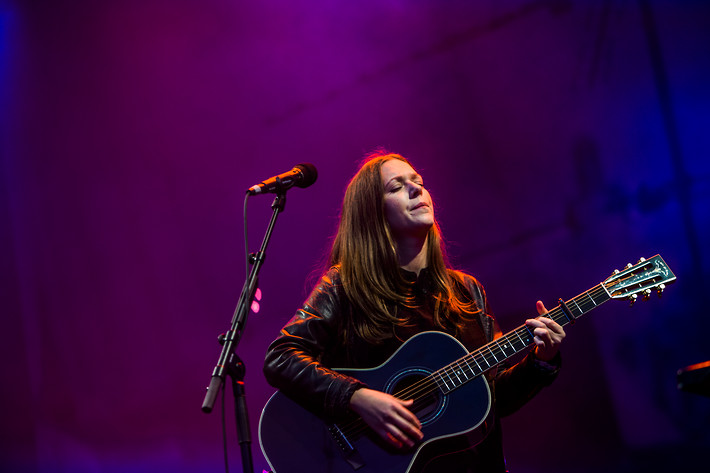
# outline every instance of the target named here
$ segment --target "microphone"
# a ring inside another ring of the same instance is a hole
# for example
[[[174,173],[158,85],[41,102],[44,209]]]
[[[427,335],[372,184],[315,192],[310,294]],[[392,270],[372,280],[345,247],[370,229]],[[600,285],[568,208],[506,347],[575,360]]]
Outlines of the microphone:
[[[288,189],[293,186],[304,188],[313,184],[317,178],[317,169],[313,164],[307,163],[302,163],[295,166],[292,170],[270,178],[260,183],[249,188],[246,192],[250,195],[269,193],[283,191]]]

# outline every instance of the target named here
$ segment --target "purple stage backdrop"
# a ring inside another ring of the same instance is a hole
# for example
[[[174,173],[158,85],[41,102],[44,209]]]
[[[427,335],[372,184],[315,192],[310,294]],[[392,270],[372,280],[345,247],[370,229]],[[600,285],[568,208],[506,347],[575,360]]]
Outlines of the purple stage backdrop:
[[[260,279],[260,312],[251,314],[238,352],[244,360],[256,472],[268,468],[255,437],[260,411],[273,390],[261,374],[264,351],[306,297],[333,234],[345,185],[364,154],[381,145],[409,157],[426,179],[455,265],[481,279],[504,331],[519,326],[540,298],[550,307],[593,286],[630,261],[660,253],[679,277],[663,296],[632,307],[614,300],[567,330],[563,369],[556,383],[504,423],[506,452],[511,472],[612,472],[701,471],[710,441],[710,398],[677,390],[677,369],[710,359],[710,318],[703,299],[710,278],[710,3],[701,1],[441,0],[288,0],[20,0],[0,6],[0,207],[2,344],[0,470],[7,472],[222,472],[222,398],[210,416],[200,411],[203,396],[220,351],[216,336],[228,328],[244,279],[243,195],[247,188],[302,161],[317,165],[319,180],[308,189],[290,189],[285,211],[279,218]],[[249,199],[249,251],[257,250],[271,213],[269,196]],[[230,391],[225,412],[231,471],[241,472]]]

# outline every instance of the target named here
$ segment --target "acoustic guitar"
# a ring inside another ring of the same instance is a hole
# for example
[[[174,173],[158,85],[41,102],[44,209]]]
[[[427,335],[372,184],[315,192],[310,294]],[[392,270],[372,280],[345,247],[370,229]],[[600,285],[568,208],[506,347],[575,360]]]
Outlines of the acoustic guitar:
[[[415,399],[411,408],[422,424],[423,440],[410,450],[399,450],[388,445],[356,415],[337,423],[328,422],[307,410],[279,391],[270,398],[264,408],[259,422],[259,438],[262,450],[274,473],[407,473],[416,471],[426,459],[460,436],[483,439],[490,423],[491,393],[484,373],[533,345],[533,335],[525,324],[470,353],[455,338],[440,332],[424,332],[410,338],[382,365],[369,369],[335,369],[340,373],[359,379],[372,388],[391,394],[400,399]],[[657,255],[615,272],[603,282],[567,301],[562,300],[547,316],[561,325],[573,324],[578,318],[611,299],[629,299],[633,305],[639,294],[647,299],[654,290],[661,294],[666,285],[677,278],[661,257]]]

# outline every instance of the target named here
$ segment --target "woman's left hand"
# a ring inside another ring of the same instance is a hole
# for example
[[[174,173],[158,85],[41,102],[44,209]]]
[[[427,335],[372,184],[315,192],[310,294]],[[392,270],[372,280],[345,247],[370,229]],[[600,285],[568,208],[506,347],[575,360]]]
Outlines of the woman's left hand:
[[[558,353],[560,344],[566,335],[563,327],[548,317],[544,317],[548,312],[544,305],[541,301],[537,301],[536,307],[540,317],[526,320],[526,325],[533,332],[535,347],[535,356],[542,361],[550,361]]]

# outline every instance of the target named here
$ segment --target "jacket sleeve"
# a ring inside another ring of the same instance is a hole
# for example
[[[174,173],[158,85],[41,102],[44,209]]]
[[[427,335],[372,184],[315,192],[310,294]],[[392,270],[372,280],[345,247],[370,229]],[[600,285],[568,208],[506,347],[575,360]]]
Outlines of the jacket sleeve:
[[[321,416],[337,419],[349,412],[349,402],[354,391],[366,385],[355,379],[335,372],[324,364],[323,359],[328,359],[328,354],[341,349],[338,333],[338,328],[346,306],[345,298],[336,270],[330,270],[314,289],[304,305],[281,331],[279,336],[267,350],[263,371],[268,382],[304,407]]]
[[[561,366],[561,358],[560,354],[548,362],[544,362],[536,358],[532,350],[519,362],[511,366],[502,365],[488,378],[492,385],[497,415],[503,417],[512,414],[533,398],[542,388],[552,383],[556,377]],[[483,329],[488,342],[499,338],[503,335],[496,319],[492,316],[485,292],[479,282],[471,277],[467,285],[471,295],[483,312],[480,316]]]
[[[535,357],[534,351],[530,351],[521,361],[511,367],[500,369],[494,378],[496,410],[499,417],[504,417],[515,412],[528,402],[543,388],[551,384],[556,377],[561,366],[561,357],[559,353],[549,362],[543,362]],[[495,326],[496,333],[495,338],[499,338],[502,334],[496,321]]]

